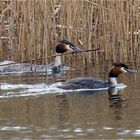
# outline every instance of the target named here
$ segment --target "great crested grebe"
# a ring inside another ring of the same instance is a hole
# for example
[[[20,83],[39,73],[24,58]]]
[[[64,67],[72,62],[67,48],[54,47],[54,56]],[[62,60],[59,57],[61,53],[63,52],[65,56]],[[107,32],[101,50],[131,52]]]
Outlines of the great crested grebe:
[[[72,90],[79,89],[94,89],[101,88],[112,87],[117,85],[117,81],[116,79],[120,74],[130,72],[136,72],[136,71],[128,69],[128,68],[125,64],[121,63],[114,63],[111,70],[110,71],[108,77],[108,81],[102,80],[92,77],[85,77],[75,78],[67,81],[63,83],[62,82],[57,85],[58,84],[56,84],[58,88],[69,90],[72,89]]]
[[[50,66],[52,67],[52,71],[55,73],[59,72],[59,70],[60,72],[62,67],[63,67],[61,59],[61,55],[58,54],[62,54],[69,51],[74,52],[78,52],[83,51],[83,50],[77,47],[71,42],[65,39],[64,39],[60,41],[59,42],[55,47],[56,57],[55,55],[54,61]]]
[[[46,66],[44,65],[40,65],[25,63],[17,63],[10,61],[5,61],[4,63],[0,63],[0,75],[3,74],[15,74],[20,73],[37,72],[46,72]],[[49,64],[47,67],[47,73],[58,73],[64,70],[64,68],[67,69],[63,66],[65,65],[62,65],[61,58],[60,54],[62,54],[68,51],[79,52],[79,51],[83,51],[83,50],[77,47],[72,43],[69,41],[65,39],[64,39],[60,41],[59,42],[55,47],[56,58],[55,56],[53,63]],[[10,64],[11,62],[11,66]],[[1,66],[2,65],[4,66]]]

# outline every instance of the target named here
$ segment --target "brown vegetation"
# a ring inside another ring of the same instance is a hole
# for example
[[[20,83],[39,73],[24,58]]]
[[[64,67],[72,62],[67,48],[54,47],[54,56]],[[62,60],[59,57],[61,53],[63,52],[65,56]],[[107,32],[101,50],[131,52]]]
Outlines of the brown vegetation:
[[[48,63],[52,60],[47,57],[54,54],[53,46],[60,40],[64,38],[70,40],[77,46],[83,49],[101,48],[105,51],[101,52],[90,52],[83,54],[72,54],[74,57],[64,56],[65,63],[77,66],[80,60],[84,64],[92,62],[96,63],[107,64],[110,62],[118,61],[122,61],[128,63],[138,64],[140,60],[140,1],[118,0],[110,1],[112,0],[44,0],[1,0],[0,3],[0,47],[4,45],[6,49],[0,48],[0,60],[6,59],[15,61],[19,61],[35,59],[35,62],[38,63],[38,58],[46,58],[44,59],[40,59],[39,63]]]

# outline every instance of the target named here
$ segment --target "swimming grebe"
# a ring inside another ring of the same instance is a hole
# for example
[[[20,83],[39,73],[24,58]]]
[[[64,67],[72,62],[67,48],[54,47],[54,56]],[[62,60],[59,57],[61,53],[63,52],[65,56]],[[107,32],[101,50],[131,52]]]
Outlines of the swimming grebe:
[[[3,75],[6,74],[15,74],[20,73],[37,72],[46,72],[46,65],[40,65],[25,63],[17,63],[10,61],[5,61],[4,63],[0,63],[0,75],[3,74]],[[69,41],[65,39],[64,39],[60,41],[59,42],[55,47],[55,51],[56,55],[60,54],[59,55],[54,58],[54,62],[48,65],[47,68],[47,73],[59,73],[62,69],[62,72],[64,68],[63,68],[64,66],[62,65],[60,53],[61,54],[62,54],[68,51],[79,52],[77,51],[81,51],[83,50],[77,47],[72,43]],[[13,63],[10,65],[1,66],[1,65],[10,63],[8,64]]]
[[[60,88],[68,90],[71,89],[73,90],[78,89],[92,89],[103,88],[115,86],[117,85],[117,81],[116,79],[120,74],[130,72],[136,72],[132,70],[129,70],[128,68],[125,64],[121,63],[114,63],[111,70],[110,71],[108,77],[108,81],[102,80],[92,77],[85,77],[75,78],[67,81],[63,83],[59,83],[57,87]]]
[[[60,71],[61,71],[62,66],[63,67],[61,59],[61,56],[58,54],[62,54],[69,51],[74,52],[76,52],[83,51],[83,50],[77,47],[71,42],[65,39],[62,40],[58,42],[61,42],[55,46],[56,58],[55,56],[54,62],[50,65],[53,66],[52,69],[54,73],[56,73]]]

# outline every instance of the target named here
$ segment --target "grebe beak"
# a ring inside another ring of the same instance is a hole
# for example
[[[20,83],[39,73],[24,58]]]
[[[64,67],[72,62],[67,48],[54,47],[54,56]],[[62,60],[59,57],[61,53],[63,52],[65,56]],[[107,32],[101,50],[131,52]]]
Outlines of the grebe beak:
[[[137,73],[137,70],[133,70],[127,69],[126,71],[129,73]]]
[[[136,70],[132,70],[127,68],[122,67],[121,70],[123,73],[136,73],[137,71]]]
[[[71,50],[72,49],[74,51],[79,52],[83,51],[83,50],[75,46],[69,46]]]

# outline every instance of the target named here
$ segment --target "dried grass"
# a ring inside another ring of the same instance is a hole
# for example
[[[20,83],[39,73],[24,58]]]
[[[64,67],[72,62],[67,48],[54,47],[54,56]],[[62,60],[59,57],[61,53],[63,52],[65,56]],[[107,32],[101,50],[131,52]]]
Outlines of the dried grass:
[[[83,66],[90,62],[94,64],[102,64],[106,65],[112,62],[117,61],[122,61],[127,63],[140,64],[140,1],[131,1],[123,0],[125,1],[118,0],[114,1],[106,0],[105,1],[99,0],[29,0],[1,0],[0,3],[0,48],[0,60],[8,59],[15,61],[30,60],[35,59],[34,63],[42,63],[47,65],[52,59],[46,57],[54,54],[53,48],[57,41],[64,38],[70,40],[77,46],[83,49],[87,49],[100,48],[104,50],[103,52],[90,52],[83,54],[72,54],[72,56],[64,56],[63,58],[66,64],[78,67],[82,64]],[[38,58],[45,58],[43,59],[38,61]]]

